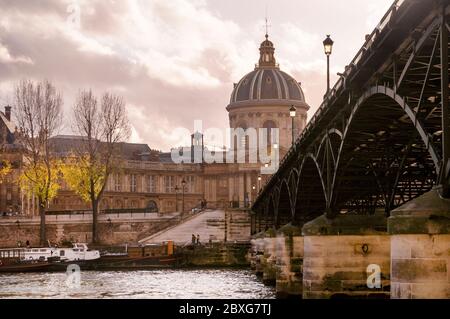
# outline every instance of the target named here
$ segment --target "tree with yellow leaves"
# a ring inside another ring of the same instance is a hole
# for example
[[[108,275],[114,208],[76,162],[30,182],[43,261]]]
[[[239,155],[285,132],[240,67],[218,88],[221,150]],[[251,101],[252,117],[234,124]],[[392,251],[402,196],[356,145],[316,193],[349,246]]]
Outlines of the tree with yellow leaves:
[[[120,159],[118,155],[118,144],[130,137],[130,126],[126,114],[124,100],[120,97],[106,92],[102,97],[100,103],[91,91],[82,91],[79,95],[74,107],[74,131],[82,137],[82,141],[74,150],[73,156],[66,158],[65,163],[62,167],[62,172],[67,185],[85,201],[91,204],[93,214],[92,235],[92,243],[99,243],[98,224],[99,204],[107,184],[108,177],[118,169]]]
[[[50,201],[55,197],[58,191],[59,167],[57,160],[52,150],[51,138],[56,134],[61,125],[62,116],[61,109],[63,104],[61,95],[51,83],[47,81],[37,83],[23,79],[15,88],[15,102],[17,111],[16,116],[19,129],[19,141],[24,148],[24,157],[22,174],[19,178],[19,183],[23,191],[29,195],[37,198],[40,218],[40,242],[42,246],[46,245],[46,210]]]
[[[86,154],[79,157],[75,155],[71,155],[70,157],[66,158],[64,163],[61,167],[61,171],[64,179],[68,187],[81,197],[84,202],[91,202],[91,194],[98,198],[104,186],[107,177],[106,172],[106,167],[100,163],[90,163],[90,159]]]
[[[7,161],[1,161],[0,164],[0,184],[2,184],[2,183],[11,172],[12,170],[11,164]]]
[[[60,169],[61,165],[58,160],[52,159],[49,166],[42,162],[35,165],[26,165],[18,180],[21,190],[27,194],[33,195],[37,197],[40,202],[43,197],[47,198],[48,203],[56,197],[60,188]]]

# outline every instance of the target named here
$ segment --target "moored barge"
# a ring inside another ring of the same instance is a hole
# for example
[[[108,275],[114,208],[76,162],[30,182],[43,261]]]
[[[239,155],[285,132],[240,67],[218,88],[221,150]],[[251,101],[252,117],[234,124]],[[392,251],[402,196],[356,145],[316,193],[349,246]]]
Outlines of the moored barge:
[[[161,244],[133,246],[126,246],[124,253],[117,253],[105,252],[101,254],[96,250],[89,250],[86,244],[75,244],[73,248],[21,248],[0,250],[0,272],[66,272],[69,265],[78,265],[81,270],[87,271],[120,270],[143,270],[175,267],[180,265],[182,259],[175,251],[174,243],[169,241]]]
[[[70,262],[53,262],[50,268],[51,271],[65,271],[68,265],[77,264],[81,270],[92,270],[96,271],[109,270],[142,270],[174,267],[179,265],[181,258],[176,254],[173,241],[169,241],[161,244],[157,244],[136,246],[127,246],[124,253],[115,253],[105,252],[100,255],[100,258],[93,260],[78,260]]]
[[[14,273],[37,272],[45,272],[50,271],[51,264],[45,261],[35,260],[24,261],[25,255],[25,249],[19,248],[14,249],[0,249],[0,273]]]

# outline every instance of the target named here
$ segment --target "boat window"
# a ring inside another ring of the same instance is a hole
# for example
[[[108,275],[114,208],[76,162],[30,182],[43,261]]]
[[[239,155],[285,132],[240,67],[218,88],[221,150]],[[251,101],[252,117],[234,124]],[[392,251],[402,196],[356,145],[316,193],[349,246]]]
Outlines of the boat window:
[[[40,252],[46,252],[46,249],[41,249]]]
[[[84,249],[80,249],[80,252],[84,252]]]
[[[60,250],[60,256],[65,256],[65,250]]]
[[[32,252],[39,252],[39,250],[37,249],[33,249]]]

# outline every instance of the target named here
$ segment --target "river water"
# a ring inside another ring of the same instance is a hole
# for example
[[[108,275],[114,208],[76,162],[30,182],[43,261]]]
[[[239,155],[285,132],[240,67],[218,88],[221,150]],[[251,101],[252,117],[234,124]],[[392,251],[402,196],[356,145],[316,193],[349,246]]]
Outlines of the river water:
[[[82,272],[74,278],[63,273],[2,274],[0,276],[0,299],[22,298],[37,299],[54,298],[71,299],[212,299],[267,299],[275,298],[275,290],[262,284],[250,270],[203,270],[164,270],[113,272]]]

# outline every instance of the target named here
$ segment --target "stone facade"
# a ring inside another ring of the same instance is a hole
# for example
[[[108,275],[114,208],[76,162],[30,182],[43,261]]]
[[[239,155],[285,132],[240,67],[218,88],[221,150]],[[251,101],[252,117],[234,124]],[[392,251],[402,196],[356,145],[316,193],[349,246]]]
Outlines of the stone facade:
[[[21,211],[21,195],[17,179],[20,174],[20,169],[22,165],[22,149],[16,142],[16,131],[15,126],[11,120],[11,108],[7,105],[4,112],[0,111],[0,165],[6,161],[10,163],[13,171],[7,176],[3,182],[0,181],[0,216],[4,213],[17,213]]]

